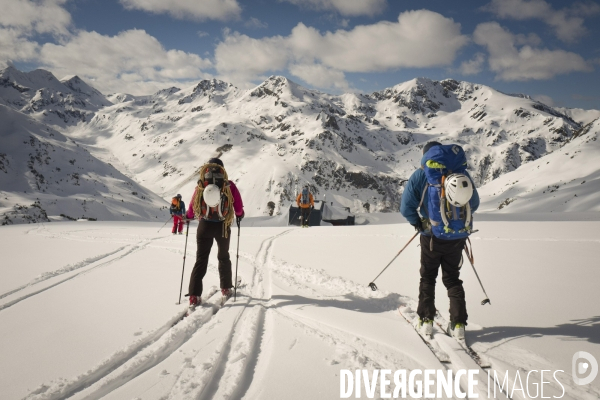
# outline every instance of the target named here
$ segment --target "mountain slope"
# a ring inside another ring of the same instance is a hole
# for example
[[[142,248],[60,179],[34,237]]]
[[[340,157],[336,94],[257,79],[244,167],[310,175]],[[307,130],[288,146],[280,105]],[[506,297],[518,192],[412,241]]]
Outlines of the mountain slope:
[[[554,109],[523,95],[505,94],[483,85],[447,79],[442,81],[418,78],[375,93],[331,95],[304,88],[284,77],[274,75],[252,90],[239,90],[231,84],[213,79],[182,89],[171,87],[147,96],[133,96],[120,93],[105,97],[76,76],[59,82],[50,73],[40,70],[27,73],[8,68],[1,73],[0,102],[53,126],[88,149],[96,158],[112,165],[126,176],[166,199],[179,192],[189,201],[201,165],[214,155],[223,158],[230,176],[242,191],[248,216],[269,215],[275,203],[275,214],[285,214],[302,185],[309,185],[319,199],[324,199],[354,212],[398,211],[404,181],[418,168],[423,144],[430,140],[460,144],[465,148],[471,173],[478,187],[486,186],[503,176],[557,151],[582,130],[582,123],[594,116],[594,111]],[[496,209],[502,199],[490,200]],[[578,202],[583,208],[588,202]]]
[[[435,81],[419,78],[370,95],[356,94],[330,95],[304,88],[283,77],[273,76],[252,90],[242,91],[227,83],[215,80],[205,81],[186,89],[169,88],[150,96],[115,96],[120,103],[104,109],[80,130],[72,132],[78,139],[96,148],[108,148],[130,175],[167,199],[176,192],[192,193],[197,170],[210,156],[221,155],[230,174],[241,189],[250,215],[268,214],[270,200],[276,204],[276,213],[284,213],[302,184],[309,184],[313,192],[355,212],[396,211],[401,197],[401,184],[419,165],[422,145],[429,140],[461,144],[466,150],[475,181],[479,187],[559,148],[582,126],[567,116],[525,96],[507,95],[486,86],[453,80]]]
[[[510,173],[504,175],[481,188],[482,204],[480,211],[491,212],[499,209],[503,212],[529,213],[534,212],[565,212],[600,211],[600,168],[597,162],[598,154],[600,154],[600,119],[596,119],[585,126],[564,146],[543,158],[530,163]]]
[[[42,122],[62,127],[70,126],[87,121],[101,108],[113,104],[100,93],[76,76],[60,81],[51,73],[40,69],[25,73],[10,66],[0,72],[0,103],[30,115]]]
[[[165,213],[162,209],[168,205],[162,199],[125,176],[113,167],[99,160],[78,144],[56,130],[4,105],[0,105],[0,136],[2,140],[0,146],[0,217],[2,225],[23,222],[49,221],[49,217],[62,215],[70,219],[87,218],[106,220],[143,220],[163,218]]]

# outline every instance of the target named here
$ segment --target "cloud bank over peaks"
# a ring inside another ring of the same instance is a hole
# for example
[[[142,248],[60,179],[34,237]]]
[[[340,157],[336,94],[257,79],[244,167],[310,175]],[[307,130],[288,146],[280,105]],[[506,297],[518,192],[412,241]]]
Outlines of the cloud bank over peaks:
[[[557,75],[575,72],[587,72],[592,71],[591,65],[578,54],[562,50],[551,50],[534,46],[540,43],[538,35],[529,36],[515,35],[495,22],[489,22],[477,25],[472,39],[478,44],[487,48],[489,54],[488,58],[489,68],[496,73],[496,80],[515,81],[549,79]]]
[[[104,93],[125,92],[136,94],[147,94],[182,80],[194,80],[208,76],[202,70],[211,67],[211,62],[196,55],[178,50],[166,50],[157,39],[142,30],[135,29],[122,32],[114,36],[107,36],[94,32],[80,31],[67,42],[60,44],[46,43],[41,48],[39,56],[41,62],[59,76],[76,74],[94,82],[94,86]],[[94,55],[93,62],[90,62],[90,54]]]
[[[220,75],[239,79],[254,80],[269,72],[288,70],[308,83],[323,82],[334,79],[335,83],[324,87],[336,87],[340,88],[349,86],[343,77],[345,72],[378,72],[401,68],[410,68],[444,66],[450,65],[454,60],[459,50],[468,42],[468,38],[461,33],[461,25],[437,13],[426,10],[401,12],[397,22],[382,21],[369,25],[359,25],[350,30],[340,30],[322,33],[317,30],[302,23],[297,24],[288,36],[274,36],[257,39],[235,32],[225,31],[224,38],[215,48],[215,67]]]

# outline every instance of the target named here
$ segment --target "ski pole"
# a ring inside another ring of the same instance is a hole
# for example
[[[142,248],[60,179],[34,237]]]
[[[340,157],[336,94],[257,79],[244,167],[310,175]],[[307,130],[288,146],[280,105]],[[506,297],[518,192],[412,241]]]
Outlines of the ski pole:
[[[164,228],[164,226],[173,218],[172,214],[170,217],[157,232],[157,233],[161,231],[159,230],[163,230],[161,229]]]
[[[186,228],[186,238],[184,250],[183,261],[182,275],[181,280],[180,291],[179,300],[178,304],[181,304],[182,287],[183,283],[184,274],[185,262],[186,258],[187,244],[189,229],[189,219],[186,223],[187,227]]]
[[[374,291],[376,291],[377,287],[374,282],[393,262],[402,252],[412,241],[420,232],[418,230],[414,235],[406,244],[396,255],[387,265],[375,278],[372,282],[367,285]]]
[[[298,214],[299,210],[299,209],[298,207],[298,209],[292,218],[292,220],[293,222]],[[289,223],[288,224],[289,226]]]
[[[310,216],[312,212],[312,211],[314,208],[314,206],[311,206],[309,210],[309,212],[307,218],[307,223],[310,227]]]
[[[464,249],[468,259],[478,280],[483,292],[486,297],[483,301],[482,299],[481,305],[490,304],[491,306],[491,302],[486,292],[477,272],[474,265],[474,257],[472,249],[472,245],[469,238],[467,238],[468,242],[471,246],[471,250],[470,252],[466,243]]]
[[[237,222],[238,230],[237,249],[236,256],[236,270],[235,277],[234,296],[234,302],[236,301],[237,285],[238,285],[237,276],[238,269],[239,255],[239,251],[240,231],[240,221],[239,219],[235,222]]]

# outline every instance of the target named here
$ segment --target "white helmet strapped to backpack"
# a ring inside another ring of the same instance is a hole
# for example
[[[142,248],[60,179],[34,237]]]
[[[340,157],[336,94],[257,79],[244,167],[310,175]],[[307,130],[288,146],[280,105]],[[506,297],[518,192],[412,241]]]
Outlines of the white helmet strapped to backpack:
[[[208,184],[204,189],[203,193],[203,197],[204,201],[208,207],[215,207],[219,205],[221,200],[221,189],[217,185],[213,184]]]
[[[452,205],[456,207],[464,207],[469,201],[473,194],[473,184],[467,175],[456,173],[448,176],[444,182],[444,190],[447,201]]]

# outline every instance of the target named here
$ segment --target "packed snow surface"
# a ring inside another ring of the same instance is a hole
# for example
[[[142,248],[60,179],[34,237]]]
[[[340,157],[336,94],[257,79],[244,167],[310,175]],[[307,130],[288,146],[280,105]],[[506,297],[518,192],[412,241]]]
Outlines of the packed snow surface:
[[[400,305],[416,311],[419,276],[419,248],[414,241],[376,282],[380,290],[373,292],[366,286],[413,235],[412,227],[390,214],[374,214],[367,225],[346,227],[314,227],[309,229],[281,226],[281,217],[243,220],[241,231],[232,230],[233,263],[239,233],[239,274],[243,281],[236,298],[220,306],[216,251],[212,251],[201,308],[172,327],[186,309],[186,297],[178,304],[185,235],[173,235],[158,223],[136,222],[67,222],[8,226],[0,229],[0,241],[3,245],[0,287],[0,388],[3,399],[335,399],[340,397],[340,370],[477,369],[477,365],[449,338],[437,331],[433,338],[452,360],[443,366],[398,312]],[[475,350],[503,376],[509,370],[511,388],[517,371],[525,378],[527,371],[539,383],[541,370],[564,370],[557,375],[565,389],[565,399],[597,399],[600,395],[600,379],[587,386],[576,386],[571,379],[571,357],[579,350],[600,356],[600,296],[597,289],[600,273],[596,263],[600,242],[600,221],[555,221],[549,212],[547,220],[531,222],[486,220],[485,215],[475,222],[479,231],[472,235],[475,265],[493,305],[479,305],[484,296],[470,267],[465,261],[462,271],[469,314],[467,337]],[[196,223],[191,224],[182,290],[185,295],[194,260]],[[562,388],[546,374],[545,396],[561,396]],[[437,292],[437,306],[446,319],[448,301],[440,281]],[[477,391],[485,393],[487,386],[483,370]],[[512,394],[513,399],[529,398],[518,390]]]

